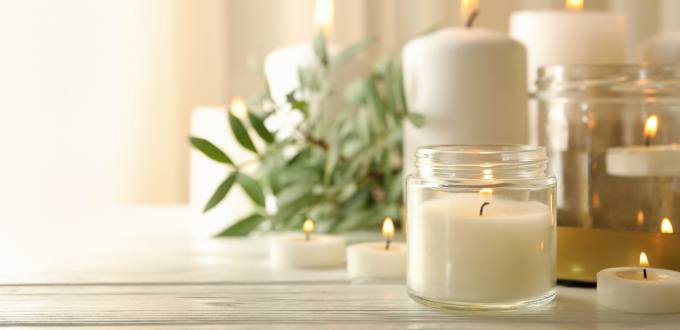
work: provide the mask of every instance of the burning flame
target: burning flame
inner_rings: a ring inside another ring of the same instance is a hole
[[[382,228],[382,234],[383,238],[390,239],[394,238],[395,232],[393,220],[388,216],[389,217],[385,217]]]
[[[232,100],[231,105],[229,110],[232,115],[239,118],[245,118],[247,115],[248,110],[245,102],[243,98],[239,96],[232,98]]]
[[[567,10],[574,11],[582,11],[584,6],[584,0],[565,0],[565,7]]]
[[[639,225],[643,225],[644,223],[644,212],[640,209],[638,209],[636,218],[638,226]]]
[[[661,233],[666,234],[670,234],[674,233],[673,227],[671,222],[668,218],[664,218],[661,223]]]
[[[466,21],[472,13],[473,12],[478,8],[479,1],[477,0],[461,0],[460,7],[460,13],[462,21]]]
[[[649,262],[647,256],[644,252],[641,252],[639,259],[639,263],[640,267],[649,267]]]
[[[303,231],[305,234],[309,234],[315,231],[315,226],[314,221],[310,219],[306,219],[303,224]]]
[[[658,127],[658,117],[655,115],[651,115],[646,121],[643,134],[646,139],[653,139],[656,135]]]
[[[320,31],[325,34],[329,34],[332,30],[334,18],[334,0],[317,0],[315,4],[314,13],[314,24],[316,28]]]

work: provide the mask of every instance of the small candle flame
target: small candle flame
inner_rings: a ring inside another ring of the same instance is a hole
[[[638,226],[639,225],[643,225],[644,223],[644,212],[640,209],[638,209],[636,218]]]
[[[670,234],[674,233],[673,227],[671,222],[668,218],[664,218],[661,223],[661,233],[666,234]]]
[[[248,110],[245,102],[243,98],[239,96],[232,98],[232,100],[231,105],[229,109],[230,113],[236,117],[241,118],[245,118],[247,115]]]
[[[652,115],[646,120],[643,135],[646,140],[650,140],[654,138],[656,135],[658,127],[658,118],[656,115]]]
[[[310,234],[315,231],[315,226],[314,221],[310,219],[306,219],[303,224],[303,232],[306,234]]]
[[[317,29],[318,30],[325,34],[329,34],[332,30],[334,18],[334,0],[317,0],[315,4],[314,13],[314,24]]]
[[[481,198],[485,199],[489,199],[492,197],[493,193],[493,189],[489,188],[482,188],[479,193]]]
[[[393,220],[388,216],[389,217],[385,217],[382,227],[382,237],[387,239],[391,239],[394,238],[395,232]]]
[[[467,21],[470,16],[474,11],[478,9],[479,0],[461,0],[460,5],[460,12],[461,18],[463,22]]]
[[[565,7],[567,10],[574,11],[582,11],[584,6],[584,0],[565,0]]]
[[[639,263],[640,267],[649,267],[649,262],[647,256],[644,252],[641,252],[639,259]]]

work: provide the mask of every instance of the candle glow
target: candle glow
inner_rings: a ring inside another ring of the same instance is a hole
[[[582,0],[565,0],[565,7],[567,10],[574,11],[582,11],[584,6],[584,1]]]
[[[247,107],[245,102],[243,98],[239,96],[232,98],[232,100],[229,112],[236,117],[243,119],[247,116]]]
[[[314,13],[314,24],[316,28],[320,31],[325,34],[329,34],[332,29],[334,18],[334,0],[317,0],[315,4]]]
[[[382,237],[387,239],[391,239],[394,238],[395,233],[393,220],[389,217],[385,217],[382,227]]]
[[[461,0],[460,5],[460,13],[462,21],[465,22],[470,16],[474,11],[478,9],[478,5],[479,1],[477,0]]]
[[[305,240],[308,241],[310,240],[311,233],[315,231],[315,226],[314,221],[310,219],[306,219],[303,224],[303,231],[305,235]]]
[[[646,120],[643,135],[646,140],[650,140],[654,138],[656,135],[658,127],[658,118],[656,115],[652,115]]]
[[[649,262],[647,256],[644,252],[641,252],[640,255],[639,259],[639,263],[640,267],[649,267]]]
[[[671,222],[668,218],[664,218],[661,223],[661,233],[666,234],[670,234],[674,233],[673,227]]]

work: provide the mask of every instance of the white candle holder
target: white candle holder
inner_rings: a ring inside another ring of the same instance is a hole
[[[548,149],[551,165],[558,183],[557,201],[559,249],[557,273],[560,280],[595,283],[597,272],[606,268],[637,265],[637,256],[644,250],[657,267],[680,270],[680,154],[680,67],[663,66],[615,65],[556,65],[540,69],[536,97],[538,109],[534,134],[538,139],[538,143]]]
[[[554,202],[555,180],[548,172],[547,157],[544,148],[519,145],[452,145],[419,148],[416,154],[417,173],[407,176],[406,192],[408,227],[408,265],[407,278],[409,293],[416,301],[433,307],[468,309],[509,309],[544,304],[554,299],[556,282],[555,269],[555,235],[556,226]]]

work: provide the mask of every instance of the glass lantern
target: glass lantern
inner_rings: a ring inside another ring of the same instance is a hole
[[[633,65],[571,65],[546,67],[539,70],[538,89],[535,100],[538,106],[536,125],[533,133],[539,144],[548,148],[551,166],[557,178],[559,188],[556,197],[558,220],[558,278],[566,280],[594,282],[597,271],[605,268],[619,266],[637,266],[641,251],[648,255],[653,266],[680,270],[680,238],[674,232],[674,221],[680,223],[680,122],[680,67],[649,67]]]

